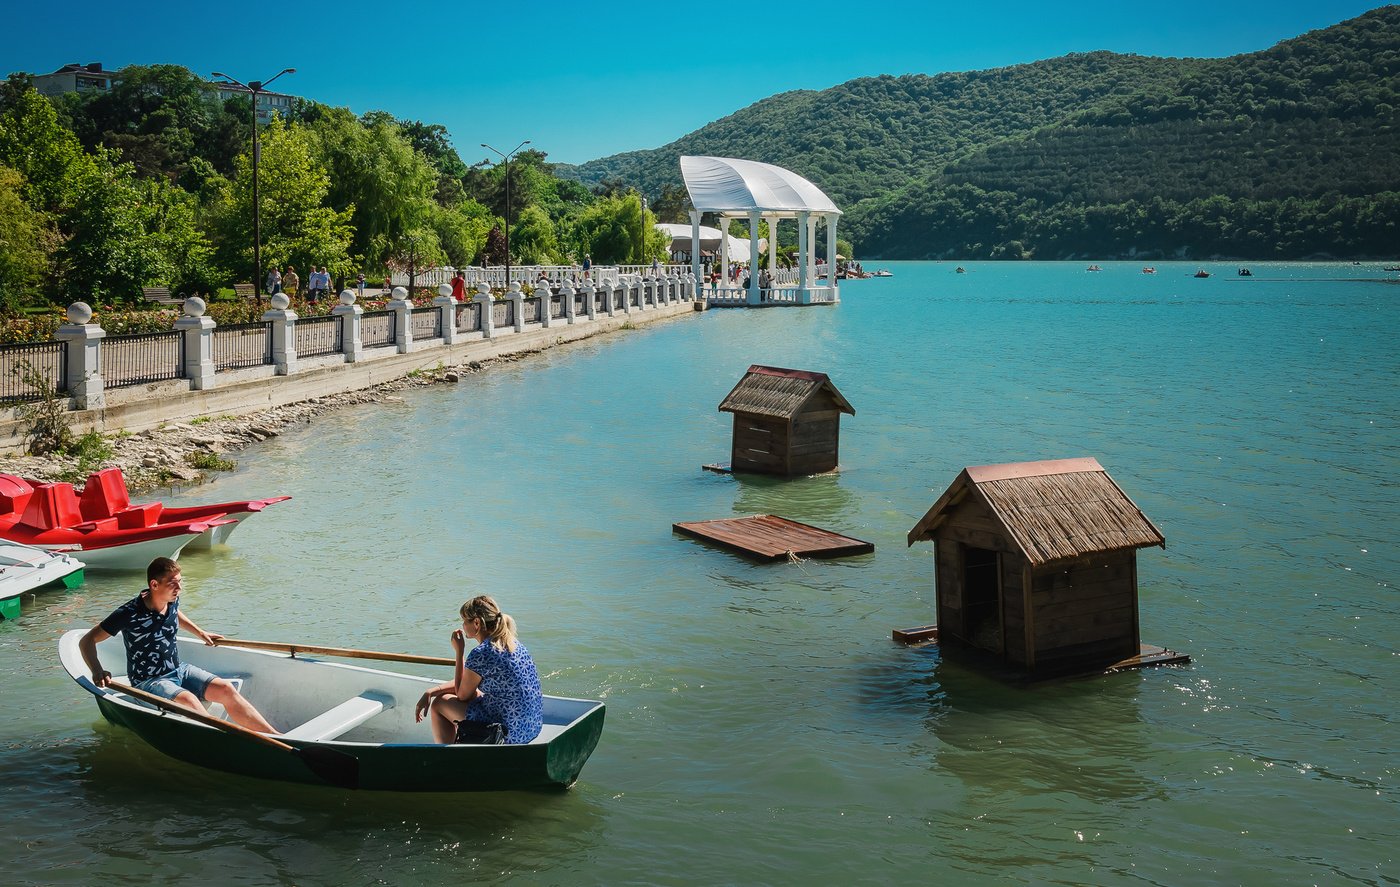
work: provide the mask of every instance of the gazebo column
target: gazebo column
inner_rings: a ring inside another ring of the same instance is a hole
[[[798,299],[805,298],[805,292],[810,285],[808,257],[811,248],[808,223],[811,214],[805,210],[797,213],[798,235],[799,287],[802,293]]]
[[[719,220],[721,233],[721,258],[722,264],[721,271],[722,273],[720,285],[724,287],[729,287],[730,275],[728,241],[728,219],[725,215],[721,215]]]
[[[827,239],[828,277],[828,284],[832,291],[832,301],[839,301],[837,274],[837,238],[836,229],[839,216],[835,214],[826,215]]]
[[[690,215],[692,224],[691,253],[691,262],[692,272],[696,279],[700,279],[701,269],[700,229],[701,213],[696,210],[691,210]]]
[[[759,277],[758,273],[761,263],[758,247],[758,228],[761,217],[759,211],[753,210],[748,215],[750,235],[749,288],[747,302],[749,306],[758,306],[762,304],[762,294],[759,285]]]
[[[816,261],[815,256],[816,230],[817,216],[809,212],[805,222],[807,229],[807,241],[808,245],[807,260],[810,264],[808,275],[809,285],[816,286]]]
[[[776,214],[768,218],[769,233],[768,240],[768,266],[770,282],[770,286],[776,285],[773,282],[776,276],[777,229],[779,218]]]

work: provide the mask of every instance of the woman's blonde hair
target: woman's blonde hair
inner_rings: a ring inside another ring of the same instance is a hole
[[[481,621],[489,642],[498,649],[514,652],[518,643],[515,621],[510,615],[502,612],[495,600],[488,595],[481,595],[470,600],[463,604],[460,610],[461,616],[465,619],[477,619]]]

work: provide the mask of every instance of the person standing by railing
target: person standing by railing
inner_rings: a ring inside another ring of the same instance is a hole
[[[276,266],[272,266],[267,273],[266,282],[266,292],[271,295],[281,292],[282,280],[282,275],[280,271]]]

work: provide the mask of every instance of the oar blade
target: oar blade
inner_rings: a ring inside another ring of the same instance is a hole
[[[355,756],[332,749],[312,746],[296,748],[294,754],[310,770],[321,779],[342,788],[359,789],[359,761]]]

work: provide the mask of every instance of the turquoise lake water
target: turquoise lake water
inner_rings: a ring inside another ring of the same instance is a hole
[[[846,282],[839,307],[758,311],[718,310],[497,365],[459,385],[405,392],[402,402],[346,409],[239,454],[239,470],[165,499],[186,504],[285,493],[296,497],[238,530],[229,549],[185,556],[185,607],[204,628],[232,635],[446,655],[460,602],[487,591],[517,618],[549,693],[606,700],[605,734],[571,791],[432,796],[344,792],[237,778],[176,763],[105,721],[56,664],[58,634],[98,621],[142,583],[93,577],[78,591],[43,593],[0,630],[0,806],[5,812],[0,884],[170,883],[187,878],[243,884],[632,883],[862,883],[920,878],[948,884],[1399,884],[1400,593],[1400,290],[1377,265],[1254,264],[1250,280],[1219,263],[1200,281],[1193,265],[1110,263],[1098,274],[1073,263],[890,264],[894,278]],[[1142,639],[1190,653],[1193,664],[1016,690],[889,639],[891,630],[934,620],[931,547],[906,547],[905,534],[965,465],[1094,455],[1167,536],[1167,548],[1139,552]],[[840,474],[786,481],[713,475],[699,466],[727,458],[731,420],[715,408],[751,362],[825,371],[858,411],[842,422]],[[873,556],[759,565],[672,535],[671,523],[762,512],[825,526],[876,543]]]

